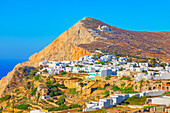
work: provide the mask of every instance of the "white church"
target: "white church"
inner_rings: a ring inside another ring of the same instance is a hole
[[[97,30],[102,31],[109,32],[113,32],[115,31],[110,30],[108,26],[104,26],[100,27],[100,24],[97,29]]]

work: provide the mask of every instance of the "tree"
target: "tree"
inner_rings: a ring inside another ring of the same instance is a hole
[[[123,67],[122,68],[121,66],[120,71],[123,71]]]
[[[116,51],[115,51],[113,51],[113,55],[115,55],[116,57],[117,53]]]
[[[35,80],[39,80],[39,75],[35,75],[34,78]]]
[[[67,72],[63,71],[62,70],[61,75],[65,75],[66,73]]]
[[[151,66],[154,67],[155,64],[157,63],[155,58],[151,58],[150,61]]]

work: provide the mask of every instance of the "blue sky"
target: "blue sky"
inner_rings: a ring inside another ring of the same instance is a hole
[[[22,59],[26,60],[32,54],[39,51],[49,44],[55,39],[63,32],[70,28],[73,25],[84,17],[90,17],[98,19],[113,26],[129,30],[140,31],[170,31],[170,0],[110,0],[104,1],[96,0],[87,0],[83,1],[77,0],[31,0],[0,0],[0,59]]]

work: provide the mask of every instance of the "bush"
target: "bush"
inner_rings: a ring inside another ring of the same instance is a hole
[[[55,102],[53,100],[49,99],[46,101],[53,102]]]
[[[110,80],[111,76],[107,76],[106,78],[105,76],[105,80]]]
[[[122,68],[121,66],[120,71],[123,71],[123,67]]]
[[[81,70],[79,71],[77,72],[79,73],[86,73],[86,71]]]
[[[54,102],[58,105],[60,105],[64,104],[65,100],[65,95],[62,95],[57,102]]]
[[[63,104],[59,107],[46,108],[49,110],[47,111],[54,111],[65,110],[75,108],[81,107],[79,105],[75,104],[68,106],[64,104]]]
[[[31,84],[30,80],[29,83],[28,81],[26,85],[27,89],[30,89],[31,85]]]
[[[0,101],[6,101],[12,97],[9,95],[5,95],[4,97],[0,98]]]
[[[34,78],[35,80],[39,80],[39,75],[35,75]]]
[[[163,93],[162,96],[169,94],[170,94],[170,91]]]
[[[121,85],[123,88],[126,84],[127,83],[122,83]]]
[[[104,65],[105,63],[100,61],[99,62],[95,62],[95,64],[100,64]]]
[[[20,89],[16,89],[15,92],[18,92],[19,90]]]
[[[104,95],[109,95],[109,91],[107,89],[104,93]]]
[[[54,85],[53,86],[53,82],[49,80],[46,82],[47,84],[48,89],[49,87],[48,91],[49,91],[48,95],[52,96],[50,97],[61,95],[64,93],[57,88],[60,87],[64,89],[67,88],[63,85],[65,84],[61,84],[57,83]]]
[[[29,73],[29,75],[34,75],[39,71],[37,70],[31,70]]]
[[[75,111],[79,112],[82,112],[83,110],[83,108],[78,109]]]
[[[36,94],[37,88],[36,88],[32,90],[31,95],[32,96]]]
[[[146,101],[147,97],[145,96],[141,97],[133,96],[132,97],[128,97],[124,102],[127,102],[132,105],[144,105]]]
[[[140,83],[140,88],[142,88],[144,80],[141,80]]]
[[[130,77],[123,76],[121,79],[121,80],[125,79],[124,80],[132,81],[130,78]]]
[[[70,67],[67,63],[66,67]]]
[[[67,89],[67,86],[66,88],[64,84],[55,83],[57,84],[55,86],[59,87],[63,89]]]
[[[64,75],[67,73],[64,71],[63,71],[59,74]]]
[[[58,73],[55,73],[55,75],[58,75]]]
[[[26,109],[24,110],[29,109],[27,108],[32,106],[28,104],[19,104],[21,105],[17,105],[16,108],[19,109]]]
[[[115,85],[113,85],[112,89],[113,91],[117,91],[121,89],[117,86]]]
[[[131,93],[138,93],[138,92],[133,90],[133,87],[127,87],[123,89],[122,87],[119,91],[122,93],[128,94]]]
[[[97,87],[97,90],[105,90],[105,88]]]
[[[71,90],[70,88],[70,94],[78,94],[78,91],[77,93],[76,88],[72,88]]]

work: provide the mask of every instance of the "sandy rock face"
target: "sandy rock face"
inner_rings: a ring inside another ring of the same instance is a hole
[[[80,21],[77,23],[72,27],[68,30],[62,34],[55,40],[49,45],[43,49],[43,50],[38,53],[36,53],[29,58],[29,61],[32,63],[34,63],[45,60],[54,60],[58,61],[67,60],[78,60],[80,56],[81,57],[85,55],[90,55],[91,53],[84,49],[77,46],[77,45],[82,44],[90,43],[90,42],[94,41],[94,39],[88,31],[83,27],[81,22]]]

